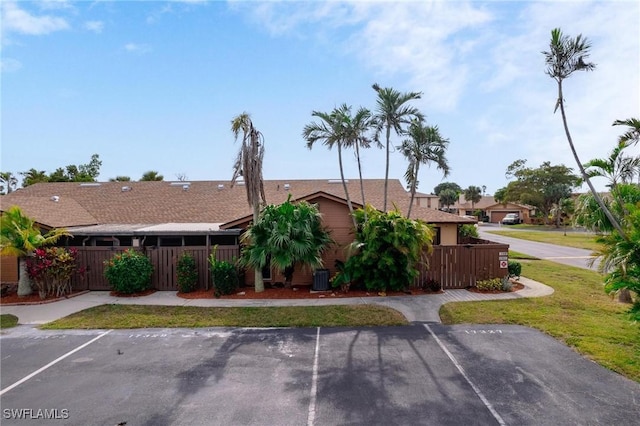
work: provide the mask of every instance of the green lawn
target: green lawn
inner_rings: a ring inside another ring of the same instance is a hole
[[[376,305],[287,307],[253,307],[217,308],[170,306],[123,305],[101,305],[71,315],[42,326],[43,329],[115,329],[173,327],[292,327],[379,326],[405,325],[409,322],[401,313],[392,309]]]
[[[473,323],[478,324],[517,324],[536,328],[558,339],[594,361],[633,380],[640,382],[640,325],[632,320],[628,312],[630,305],[620,304],[604,293],[601,275],[596,272],[542,260],[518,259],[522,266],[522,276],[544,283],[554,288],[554,294],[546,297],[499,301],[452,303],[446,305],[441,308],[440,315],[445,324]]]
[[[560,231],[535,231],[495,230],[490,230],[489,233],[532,241],[547,243],[577,248],[585,249],[593,251],[597,249],[598,245],[595,241],[595,237],[593,234],[578,232],[564,234]]]
[[[1,314],[0,317],[0,329],[4,329],[13,327],[17,325],[18,323],[18,317],[15,316],[10,314]]]

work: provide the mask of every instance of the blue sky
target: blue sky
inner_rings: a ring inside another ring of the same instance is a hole
[[[32,168],[49,172],[66,165],[87,163],[94,152],[103,161],[99,181],[125,174],[137,181],[146,170],[157,170],[169,181],[181,174],[191,180],[230,179],[237,148],[229,126],[232,118],[246,110],[265,137],[264,179],[338,178],[337,153],[319,145],[308,151],[301,135],[304,126],[313,121],[312,110],[327,111],[343,103],[375,109],[374,82],[403,91],[423,91],[423,98],[415,104],[451,143],[447,154],[452,171],[447,179],[464,187],[485,185],[489,194],[506,185],[505,168],[519,158],[533,168],[545,161],[577,168],[568,147],[559,114],[553,115],[557,84],[544,73],[543,49],[547,51],[551,28],[561,27],[566,34],[587,36],[593,43],[591,60],[597,64],[595,72],[574,74],[564,85],[569,124],[582,162],[607,156],[622,129],[610,126],[614,120],[640,116],[640,4],[636,1],[490,1],[383,2],[211,1],[2,1],[1,170],[17,173]],[[365,178],[384,178],[384,151],[372,148],[363,154]],[[443,175],[433,167],[421,169],[419,191],[431,192]],[[392,154],[390,177],[402,179],[407,163],[397,151]],[[345,155],[346,177],[357,178],[355,159]],[[595,184],[603,190],[604,179]]]

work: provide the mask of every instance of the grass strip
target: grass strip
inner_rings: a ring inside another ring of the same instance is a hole
[[[391,326],[408,324],[406,318],[399,312],[390,308],[375,305],[337,306],[257,307],[226,307],[222,308],[183,306],[111,305],[99,306],[81,311],[42,326],[41,329],[117,329],[150,328],[235,327],[325,327]]]
[[[0,317],[0,329],[4,329],[14,327],[18,324],[18,319],[19,318],[14,315],[10,314],[1,314]]]
[[[494,230],[488,230],[487,233],[526,240],[583,249],[594,251],[598,249],[599,245],[595,240],[595,235],[587,233],[568,233],[565,236],[562,232],[548,231],[516,231]]]
[[[542,260],[519,260],[522,265],[522,275],[553,287],[555,291],[553,295],[540,298],[530,298],[505,301],[450,303],[443,306],[439,312],[444,324],[516,324],[536,328],[558,339],[590,359],[633,380],[640,382],[640,327],[637,321],[633,321],[629,313],[630,305],[620,304],[604,293],[602,275],[596,272]]]

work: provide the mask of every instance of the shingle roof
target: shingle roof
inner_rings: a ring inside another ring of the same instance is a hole
[[[10,195],[0,197],[0,210],[5,211],[14,205],[18,205],[26,216],[33,218],[40,223],[54,228],[58,228],[81,225],[90,225],[97,224],[98,220],[93,216],[75,200],[69,197],[59,198],[40,196],[28,196],[24,195],[20,192],[15,192]]]
[[[72,226],[69,222],[78,221],[72,225],[101,224],[142,224],[181,223],[225,223],[252,213],[247,203],[245,186],[240,183],[231,188],[229,181],[194,181],[189,183],[160,181],[156,182],[107,182],[89,185],[76,183],[39,183],[20,189],[2,197],[2,201],[22,206],[39,206],[32,212],[36,219],[53,217],[52,210],[64,205],[75,213],[60,222],[65,226]],[[285,202],[290,192],[294,200],[319,191],[345,199],[344,189],[340,180],[318,180],[266,180],[264,184],[267,202],[277,204]],[[420,207],[413,203],[412,218],[420,218],[433,223],[467,223],[466,219],[448,213]],[[366,202],[382,210],[384,185],[384,179],[362,179]],[[403,213],[407,212],[410,197],[398,180],[389,180],[389,209],[396,205]],[[357,179],[348,181],[347,186],[352,202],[361,203],[360,183]],[[57,203],[50,201],[53,196],[59,197]]]

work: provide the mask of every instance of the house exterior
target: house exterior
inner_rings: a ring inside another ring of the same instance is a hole
[[[492,196],[483,196],[478,202],[473,204],[465,199],[462,193],[453,207],[459,215],[475,215],[475,211],[480,211],[480,219],[485,222],[498,223],[509,213],[516,213],[523,219],[523,223],[531,223],[531,219],[534,209],[532,206],[524,205],[510,202],[506,203],[500,203]]]
[[[0,198],[0,210],[5,210],[14,205],[21,207],[25,214],[48,226],[65,228],[74,236],[63,243],[68,246],[84,247],[87,252],[103,253],[108,256],[131,247],[144,249],[169,264],[185,249],[200,251],[199,266],[206,269],[206,258],[216,244],[230,260],[239,250],[239,237],[251,221],[251,209],[246,200],[246,190],[241,182],[233,186],[227,181],[160,182],[40,183],[20,189]],[[264,180],[267,204],[281,204],[291,195],[293,201],[302,200],[317,204],[323,216],[323,225],[329,229],[336,243],[324,256],[325,267],[334,272],[334,260],[346,258],[344,247],[353,241],[352,225],[341,180]],[[434,244],[446,246],[458,245],[458,226],[472,220],[420,205],[414,201],[411,217],[422,219],[434,226],[436,233]],[[360,181],[356,179],[346,183],[354,209],[368,203],[377,208],[382,208],[384,196],[384,179],[366,179],[362,181],[365,197],[361,195]],[[398,180],[389,180],[388,206],[396,206],[403,214],[408,210],[410,195]],[[297,268],[293,283],[305,284],[313,282],[311,272]],[[156,277],[156,288],[171,289],[170,277]],[[93,270],[90,280],[102,279],[101,271]],[[283,279],[267,272],[267,278],[278,282]],[[245,275],[249,284],[253,274],[249,273]]]

